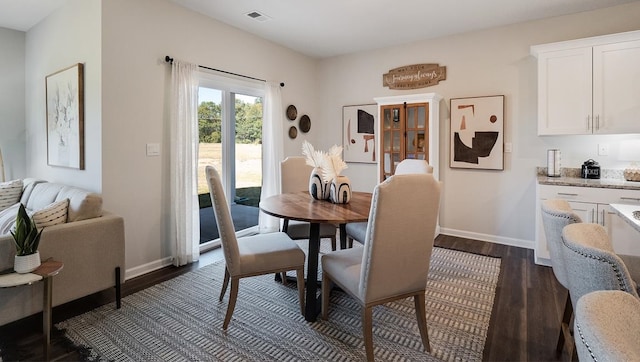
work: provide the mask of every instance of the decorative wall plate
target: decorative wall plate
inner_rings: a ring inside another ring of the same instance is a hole
[[[290,138],[293,139],[295,139],[297,136],[297,128],[295,126],[291,126],[289,129],[288,133]]]
[[[303,133],[307,133],[310,129],[311,125],[310,119],[308,115],[303,115],[300,119],[300,123],[299,125],[300,129]]]
[[[292,121],[296,119],[297,117],[297,110],[295,106],[294,105],[290,105],[287,107],[286,114],[287,118]]]

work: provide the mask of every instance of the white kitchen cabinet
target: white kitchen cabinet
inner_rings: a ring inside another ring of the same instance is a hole
[[[538,135],[558,135],[591,133],[592,91],[592,48],[579,48],[541,53],[538,58]]]
[[[631,133],[640,133],[640,40],[596,46],[593,49],[593,113],[596,118],[594,133],[610,134]]]
[[[619,254],[634,255],[640,255],[640,233],[628,224],[610,208],[609,203],[631,204],[640,206],[640,191],[636,190],[567,186],[560,186],[537,184],[536,219],[536,232],[535,263],[545,265],[550,265],[550,258],[543,227],[540,206],[542,200],[554,198],[558,198],[567,200],[576,214],[581,218],[583,222],[598,223],[604,226],[611,240],[615,252]]]
[[[532,46],[531,52],[538,57],[538,135],[607,134],[640,133],[640,97],[640,37],[640,31],[636,31],[599,37]]]

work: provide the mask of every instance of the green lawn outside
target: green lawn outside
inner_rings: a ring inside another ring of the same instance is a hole
[[[236,144],[236,203],[251,206],[258,206],[260,195],[262,180],[262,165],[261,158],[262,148],[260,144]],[[198,189],[200,208],[212,206],[205,174],[205,166],[212,165],[221,172],[222,146],[220,143],[199,143],[199,149],[198,172]]]

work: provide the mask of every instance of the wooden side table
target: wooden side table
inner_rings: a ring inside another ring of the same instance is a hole
[[[27,275],[21,280],[16,278],[19,274],[14,272],[0,273],[0,288],[16,287],[33,284],[40,281],[44,281],[43,294],[43,319],[44,359],[49,360],[52,319],[51,315],[52,309],[52,301],[53,277],[59,273],[65,265],[61,262],[50,259],[45,261],[35,270]],[[9,279],[14,282],[6,283]]]

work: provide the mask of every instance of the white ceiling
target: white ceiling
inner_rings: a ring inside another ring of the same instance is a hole
[[[0,0],[0,27],[8,28],[22,31],[26,31],[57,9],[66,3],[67,0]]]
[[[385,47],[449,35],[527,21],[597,9],[640,0],[415,0],[326,0],[320,1],[302,0],[170,0],[175,3],[191,9],[230,25],[313,57],[326,57]],[[26,31],[68,0],[0,0],[0,27]],[[245,14],[255,11],[264,14],[269,20],[263,21],[253,20]]]

